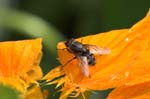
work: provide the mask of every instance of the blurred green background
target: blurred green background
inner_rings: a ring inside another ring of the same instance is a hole
[[[43,70],[44,74],[48,72],[51,69],[60,64],[56,59],[57,57],[56,46],[59,41],[65,40],[68,38],[74,38],[94,34],[101,32],[108,31],[114,29],[128,28],[144,17],[148,11],[150,7],[150,0],[0,0],[0,41],[13,40],[17,40],[33,38],[42,37],[44,46],[43,49],[43,57],[41,65]],[[89,97],[89,99],[105,99],[108,91],[99,91],[92,93]],[[50,93],[55,94],[53,85],[50,89]],[[59,99],[54,94],[52,99]]]

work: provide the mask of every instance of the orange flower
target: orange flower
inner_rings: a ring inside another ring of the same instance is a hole
[[[61,64],[67,64],[63,67],[59,66],[57,67],[48,73],[44,78],[48,81],[50,81],[56,77],[60,76],[65,74],[65,76],[51,82],[48,84],[58,83],[57,87],[63,84],[64,84],[61,90],[62,91],[60,99],[66,98],[68,95],[73,96],[78,96],[79,94],[84,92],[88,90],[102,90],[110,88],[117,88],[111,93],[116,95],[110,95],[108,99],[128,99],[131,97],[123,98],[116,98],[117,94],[123,95],[123,94],[123,90],[127,90],[131,89],[130,94],[133,90],[137,90],[144,86],[149,86],[149,83],[144,83],[150,81],[150,73],[149,75],[150,69],[150,38],[150,12],[149,12],[146,17],[129,29],[114,30],[109,32],[92,35],[84,37],[77,39],[76,40],[84,44],[88,44],[105,47],[110,49],[111,53],[107,55],[95,55],[96,61],[96,65],[94,66],[89,66],[90,76],[92,77],[85,77],[81,71],[78,64],[78,60],[76,59],[75,59],[68,63],[67,62],[75,56],[67,50],[65,50],[66,46],[65,46],[64,42],[60,42],[57,47],[57,48],[61,50],[58,50],[59,61],[60,59]],[[143,90],[139,91],[139,95],[141,95],[144,91],[144,87]],[[146,93],[150,93],[150,90],[146,90]],[[146,97],[150,96],[150,94],[145,94]],[[135,95],[135,93],[129,95],[133,96]],[[124,95],[128,95],[127,91]],[[132,87],[134,86],[138,86],[136,88]],[[135,99],[139,99],[137,96]]]
[[[28,40],[16,41],[0,42],[0,83],[10,86],[17,89],[20,92],[24,94],[27,90],[31,83],[34,83],[38,85],[36,81],[42,77],[42,72],[40,66],[39,68],[39,64],[41,57],[41,53],[42,55],[41,48],[42,48],[41,43],[42,40],[40,38],[38,39]]]

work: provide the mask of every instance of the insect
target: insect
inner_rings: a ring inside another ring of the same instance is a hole
[[[105,55],[110,53],[110,50],[106,48],[93,45],[85,44],[83,44],[79,42],[72,38],[68,40],[65,42],[65,46],[66,45],[68,51],[73,54],[74,54],[76,59],[78,60],[79,66],[81,70],[86,77],[89,77],[89,70],[88,66],[91,65],[89,66],[94,66],[96,64],[96,60],[94,54]]]

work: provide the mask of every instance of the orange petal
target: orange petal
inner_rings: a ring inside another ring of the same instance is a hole
[[[150,62],[149,58],[150,54],[150,29],[150,13],[148,13],[146,17],[135,25],[127,32],[129,34],[122,38],[120,42],[114,46],[113,44],[114,42],[113,41],[111,42],[113,46],[109,45],[108,46],[112,51],[112,53],[107,56],[97,57],[97,63],[95,67],[90,67],[90,68],[92,79],[86,79],[79,82],[85,84],[87,84],[89,88],[94,89],[104,89],[108,88],[117,87],[124,85],[132,85],[145,82],[150,80],[149,70],[150,66]],[[116,41],[121,38],[116,37],[115,40]],[[125,34],[127,33],[122,33]],[[93,82],[92,84],[90,83]]]
[[[56,77],[58,77],[64,75],[64,73],[60,71],[62,70],[61,66],[59,66],[55,68],[46,74],[43,78],[43,80],[51,81],[52,80]]]
[[[20,75],[23,73],[25,73],[31,69],[31,68],[35,63],[38,59],[36,59],[40,57],[38,57],[41,52],[41,39],[33,39],[35,40],[31,40],[15,41],[1,42],[0,45],[0,74],[1,72],[0,76],[8,77],[12,76],[11,77],[15,76]]]
[[[149,99],[150,97],[150,82],[146,82],[148,83],[142,83],[137,85],[131,86],[127,86],[119,87],[115,89],[111,92],[107,98],[108,99]]]
[[[43,74],[42,75],[42,71],[40,67],[41,66],[33,66],[33,68],[31,68],[31,70],[27,72],[28,79],[29,78],[30,78],[34,80],[38,80],[41,79],[41,78]]]
[[[27,85],[24,84],[29,84],[29,83],[32,78],[32,81],[37,79],[41,77],[42,75],[42,71],[41,71],[39,66],[38,66],[40,61],[41,53],[42,53],[41,50],[42,47],[41,42],[42,41],[39,37],[39,39],[28,40],[16,41],[0,42],[0,79],[1,77],[0,82],[5,84],[6,85],[11,85],[12,87],[16,87],[16,88],[21,90],[18,91],[23,91],[22,89],[26,89]],[[38,77],[33,77],[33,75],[35,75]],[[30,74],[33,74],[32,77],[28,77],[32,75]],[[16,83],[16,84],[14,83],[15,81]],[[35,71],[36,69],[36,73]],[[20,84],[17,84],[18,83]]]

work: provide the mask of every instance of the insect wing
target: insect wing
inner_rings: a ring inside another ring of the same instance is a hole
[[[79,64],[81,70],[86,77],[89,77],[89,71],[87,58],[88,57],[78,56],[77,57]]]
[[[89,49],[90,53],[102,55],[106,55],[110,53],[112,51],[110,49],[103,47],[96,46],[94,45],[90,45],[86,44],[85,47]]]

